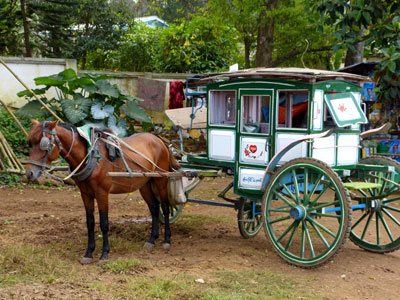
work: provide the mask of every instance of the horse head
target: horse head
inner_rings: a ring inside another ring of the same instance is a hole
[[[36,120],[31,120],[33,126],[32,127],[28,137],[29,144],[31,145],[31,151],[26,169],[26,175],[29,180],[34,181],[38,179],[41,175],[44,169],[50,169],[50,163],[57,158],[62,150],[62,146],[60,141],[57,135],[56,128],[58,120],[51,122],[46,121],[41,123]]]

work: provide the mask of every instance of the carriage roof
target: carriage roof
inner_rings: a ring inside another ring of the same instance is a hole
[[[354,81],[358,83],[369,81],[371,80],[369,78],[364,76],[342,72],[330,71],[313,69],[303,68],[253,68],[251,69],[247,69],[230,72],[225,72],[210,74],[200,80],[204,83],[202,84],[222,80],[228,80],[244,78],[261,78],[280,79],[293,80],[311,83],[329,80],[341,80]]]

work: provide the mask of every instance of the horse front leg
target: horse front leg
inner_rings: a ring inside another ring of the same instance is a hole
[[[84,203],[86,214],[87,233],[88,239],[86,252],[79,262],[82,264],[88,264],[93,262],[93,252],[95,249],[94,229],[95,225],[94,210],[94,198],[87,195],[83,193],[81,193],[82,199]]]

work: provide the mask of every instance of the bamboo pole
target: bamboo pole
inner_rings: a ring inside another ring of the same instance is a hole
[[[10,159],[7,154],[4,148],[2,143],[0,141],[0,151],[3,155],[4,159],[8,162],[9,165],[10,163]]]
[[[63,123],[63,120],[56,115],[38,96],[17,76],[8,66],[0,57],[0,63],[3,64],[6,69],[32,94],[39,103],[51,114],[58,120],[62,123]]]
[[[0,98],[0,102],[11,116],[23,132],[27,138],[28,136],[28,134],[25,129],[19,121],[14,114],[8,107],[5,102],[3,102]]]

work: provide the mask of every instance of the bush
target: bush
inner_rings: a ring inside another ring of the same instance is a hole
[[[20,157],[25,155],[29,155],[30,150],[27,139],[22,131],[10,115],[4,108],[0,108],[0,129],[9,144],[16,155]],[[19,120],[22,124],[26,131],[29,132],[31,125],[29,118],[19,118]]]

